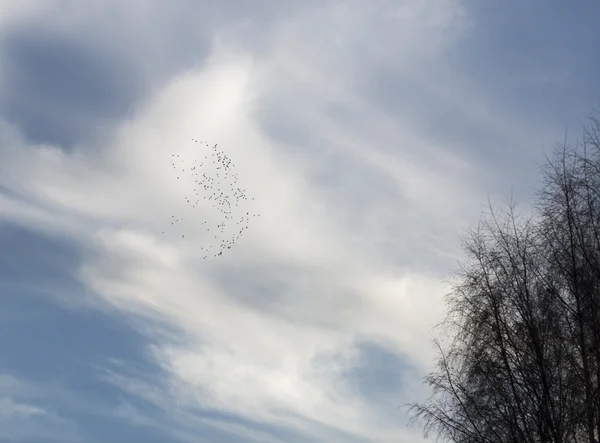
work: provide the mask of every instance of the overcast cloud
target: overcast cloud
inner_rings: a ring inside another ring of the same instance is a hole
[[[402,403],[424,400],[429,394],[420,381],[433,366],[432,327],[443,318],[447,279],[461,258],[459,234],[477,222],[483,204],[510,196],[511,185],[523,208],[528,208],[539,177],[537,166],[566,131],[575,139],[585,117],[598,102],[598,4],[589,0],[565,4],[542,1],[393,0],[227,1],[0,0],[0,442],[125,442],[406,443],[423,441],[420,430],[407,427]],[[176,180],[171,163],[174,152],[186,159],[200,158],[204,148],[192,138],[218,145],[231,159],[249,197],[244,210],[257,214],[240,240],[220,257],[203,260],[207,226],[223,221],[206,203],[192,209],[185,201],[190,183]],[[177,227],[170,224],[173,214],[184,219]]]

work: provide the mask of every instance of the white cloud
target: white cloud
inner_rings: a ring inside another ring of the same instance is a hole
[[[117,308],[171,324],[185,332],[185,340],[176,343],[158,338],[152,356],[168,373],[170,389],[155,395],[173,397],[192,408],[211,408],[242,416],[252,421],[289,426],[328,441],[316,423],[372,441],[417,441],[419,436],[399,428],[393,420],[379,417],[371,405],[343,384],[342,373],[356,363],[355,338],[374,339],[411,358],[422,372],[433,364],[428,332],[442,314],[441,298],[446,291],[439,262],[454,266],[455,233],[478,208],[479,195],[473,190],[484,174],[473,165],[444,151],[429,134],[419,132],[402,118],[392,119],[351,88],[360,83],[370,66],[395,56],[394,68],[400,76],[420,77],[425,85],[432,76],[424,72],[459,32],[465,18],[457,2],[386,2],[382,9],[347,9],[335,1],[269,28],[272,44],[257,55],[242,43],[216,34],[212,56],[200,66],[175,75],[106,138],[106,146],[67,153],[53,146],[31,146],[12,128],[0,135],[0,154],[7,160],[0,165],[0,185],[25,194],[23,199],[0,194],[0,217],[74,239],[88,251],[79,276],[84,284]],[[248,203],[249,210],[262,213],[232,251],[217,260],[205,261],[198,247],[208,241],[203,226],[195,221],[209,214],[208,208],[190,210],[182,200],[188,189],[174,178],[169,164],[173,151],[187,158],[196,156],[192,137],[219,144],[235,162],[243,184],[256,200]],[[278,145],[260,123],[284,121],[301,129],[308,139]],[[110,382],[158,404],[140,381],[111,376]],[[359,123],[351,125],[332,116],[331,106],[343,107]],[[170,232],[170,216],[184,216],[182,227]],[[414,379],[403,394],[422,394]],[[120,412],[133,420],[138,412],[124,405]],[[414,398],[397,398],[399,404]]]
[[[80,440],[77,428],[74,423],[55,412],[39,404],[49,392],[43,386],[39,386],[6,374],[0,374],[0,439],[6,439],[10,441],[27,441],[33,439],[42,439],[49,441],[75,442]]]
[[[35,406],[22,403],[18,403],[14,402],[10,397],[4,397],[0,399],[0,419],[4,420],[8,420],[14,417],[27,417],[37,415],[49,415],[48,412],[41,408]]]

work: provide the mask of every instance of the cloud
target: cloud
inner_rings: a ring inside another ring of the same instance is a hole
[[[43,400],[46,393],[41,386],[36,386],[7,374],[0,374],[0,439],[6,439],[10,441],[31,441],[31,439],[44,439],[44,441],[58,441],[71,442],[80,441],[76,424],[57,413],[35,403]]]
[[[146,400],[158,405],[166,398],[178,399],[188,410],[209,410],[241,417],[256,425],[283,427],[313,439],[344,442],[350,437],[372,441],[390,441],[401,433],[390,413],[377,416],[371,403],[355,391],[346,374],[362,362],[360,340],[386,348],[389,356],[405,354],[407,365],[421,371],[431,362],[427,331],[441,312],[440,299],[446,288],[417,268],[398,271],[392,252],[404,247],[408,254],[431,256],[445,247],[418,226],[438,226],[440,210],[446,223],[461,223],[456,204],[469,199],[468,184],[446,168],[451,164],[461,168],[465,180],[472,169],[465,160],[439,155],[437,164],[424,164],[412,150],[438,148],[403,125],[394,125],[347,86],[354,82],[360,56],[375,52],[372,45],[355,54],[337,54],[338,60],[328,58],[336,49],[322,44],[332,17],[342,42],[359,29],[359,16],[330,4],[321,16],[309,11],[272,29],[274,46],[258,56],[222,36],[215,38],[212,54],[201,67],[179,74],[137,107],[136,113],[114,129],[103,148],[69,152],[48,144],[32,145],[13,127],[2,147],[7,159],[1,185],[19,192],[27,198],[2,197],[2,212],[8,220],[72,238],[88,252],[78,274],[82,284],[119,310],[176,326],[184,335],[176,343],[157,336],[153,356],[169,377],[168,389]],[[168,164],[173,152],[192,159],[195,154],[192,137],[219,144],[236,163],[241,182],[256,199],[247,207],[261,214],[232,252],[218,261],[203,261],[198,246],[207,241],[198,221],[207,208],[192,213],[181,199],[187,190],[175,181]],[[396,38],[413,37],[400,55],[407,58],[405,69],[437,55],[436,48],[443,40],[434,30],[445,30],[455,15],[438,6],[429,12],[416,4],[396,10],[400,24],[425,19],[425,29],[405,29]],[[281,145],[264,130],[283,124],[298,124],[309,136],[308,145],[290,140]],[[331,105],[352,112],[363,123],[351,129],[331,116]],[[180,227],[187,237],[161,235],[173,213],[191,222]],[[112,380],[134,395],[148,396],[151,391],[118,377]],[[383,22],[378,27],[391,33],[397,22]],[[313,31],[307,40],[298,40],[298,35],[310,26]],[[124,406],[121,412],[131,418],[138,416]],[[366,28],[358,38],[368,43]],[[399,149],[390,152],[388,146],[392,141]],[[423,52],[414,50],[423,39]],[[383,21],[383,12],[373,18]]]
[[[70,147],[98,131],[104,120],[117,120],[120,116],[125,115],[140,93],[139,82],[124,61],[115,60],[115,55],[66,36],[57,35],[46,31],[35,32],[21,30],[10,33],[3,38],[4,57],[3,82],[6,86],[0,99],[0,111],[9,115],[12,120],[20,123],[20,127],[30,141],[40,141]]]

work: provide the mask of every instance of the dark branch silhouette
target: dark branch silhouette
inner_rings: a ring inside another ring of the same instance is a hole
[[[425,404],[407,404],[411,417],[410,424],[421,423],[426,437],[434,432],[438,438],[464,443],[580,443],[598,443],[600,436],[600,120],[593,114],[584,130],[583,141],[573,149],[564,142],[542,168],[543,181],[532,216],[524,217],[516,212],[517,203],[512,198],[503,211],[495,211],[489,203],[489,213],[483,215],[478,227],[464,237],[463,246],[467,259],[456,274],[452,290],[447,296],[448,314],[442,324],[451,332],[453,340],[446,350],[435,340],[440,355],[435,371],[424,378],[433,393]]]

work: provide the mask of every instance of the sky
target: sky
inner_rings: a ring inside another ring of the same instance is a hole
[[[434,368],[436,353],[431,341],[445,312],[444,297],[461,259],[460,236],[477,223],[483,206],[515,196],[526,211],[531,207],[545,154],[566,137],[575,142],[589,113],[598,107],[598,2],[435,0],[224,0],[220,1],[0,0],[0,442],[410,443],[426,441],[399,405],[423,401],[431,394],[421,379]],[[185,201],[191,182],[176,179],[171,157],[178,154],[189,166],[216,145],[230,158],[247,196],[244,212],[257,213],[235,245],[221,256],[203,259],[209,239],[204,229],[225,221],[205,202],[193,208]]]

